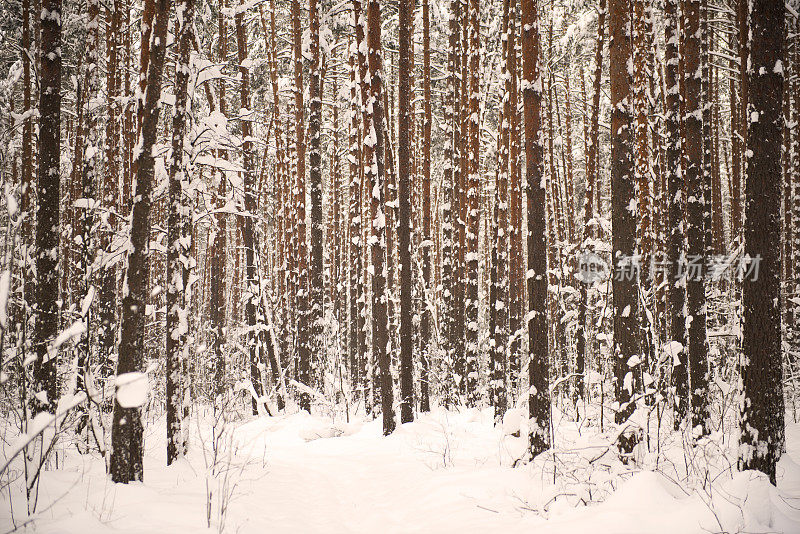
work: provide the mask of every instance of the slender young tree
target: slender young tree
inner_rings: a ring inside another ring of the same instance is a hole
[[[543,174],[543,149],[541,127],[542,81],[539,64],[540,48],[539,25],[537,0],[522,0],[522,46],[523,60],[522,83],[524,114],[526,172],[527,184],[527,253],[528,273],[527,277],[528,305],[529,380],[530,454],[533,459],[550,447],[549,351],[547,331],[547,275],[545,230],[546,222],[546,198]]]
[[[524,330],[523,317],[526,304],[525,300],[524,261],[522,245],[522,190],[520,156],[521,140],[520,115],[518,63],[519,47],[517,37],[519,10],[516,0],[514,0],[509,10],[509,42],[506,59],[507,69],[511,75],[510,92],[510,103],[509,182],[509,247],[510,251],[509,266],[509,291],[510,295],[509,328],[510,335],[509,352],[509,390],[512,396],[517,394],[520,378]]]
[[[602,77],[603,55],[605,36],[606,0],[599,0],[597,26],[597,40],[595,52],[595,70],[594,74],[590,124],[586,154],[586,186],[584,198],[584,221],[582,237],[582,247],[587,253],[591,251],[590,228],[599,207],[594,204],[595,189],[599,184],[597,173],[597,156],[599,149],[599,108]],[[583,280],[580,286],[580,293],[579,312],[576,335],[576,371],[578,375],[576,383],[576,393],[580,399],[584,399],[585,381],[585,365],[586,351],[589,345],[588,331],[586,327],[588,306],[588,280]]]
[[[321,365],[325,362],[322,321],[324,304],[323,243],[322,169],[321,131],[322,113],[322,76],[320,72],[320,36],[318,5],[317,0],[309,0],[309,22],[310,40],[309,45],[311,60],[309,72],[309,116],[308,131],[309,153],[309,185],[311,205],[311,256],[309,276],[309,293],[308,322],[311,338],[311,353],[314,357],[314,365]],[[315,374],[321,369],[314,369]]]
[[[400,280],[400,412],[401,423],[413,421],[414,394],[413,371],[413,331],[411,241],[411,186],[413,178],[411,174],[411,163],[413,120],[411,105],[411,58],[413,51],[412,39],[413,29],[413,0],[400,0],[398,20],[399,43],[398,132],[398,172],[399,184],[398,195],[399,215],[397,219]]]
[[[423,88],[422,161],[422,197],[423,201],[422,228],[422,259],[423,281],[420,326],[420,411],[425,412],[430,411],[430,394],[429,387],[431,360],[431,348],[432,337],[431,333],[432,313],[427,297],[433,290],[434,286],[432,278],[432,258],[431,197],[431,144],[432,116],[431,93],[431,64],[430,11],[429,0],[422,0],[423,44]]]
[[[81,247],[77,276],[80,281],[80,294],[88,298],[92,280],[92,270],[94,247],[94,234],[95,182],[98,177],[98,167],[100,151],[98,116],[91,103],[97,92],[99,84],[99,43],[100,6],[98,0],[91,0],[87,5],[87,55],[84,66],[84,94],[83,114],[86,132],[83,149],[83,167],[81,174],[81,195],[85,203],[80,217]],[[78,355],[79,383],[88,384],[91,351],[89,327],[91,323],[90,308],[85,308],[83,319],[85,327],[85,334],[78,344]]]
[[[740,427],[739,468],[759,470],[767,474],[772,484],[776,483],[776,465],[785,449],[783,378],[781,347],[780,294],[781,259],[776,244],[780,242],[780,169],[782,137],[782,99],[784,79],[782,64],[784,41],[783,27],[785,8],[784,3],[765,0],[753,0],[750,14],[750,51],[747,71],[749,92],[747,114],[749,118],[746,143],[747,149],[745,195],[746,199],[744,222],[744,257],[750,260],[743,279],[743,328],[741,370],[743,389],[740,410]]]
[[[491,342],[490,399],[495,409],[495,420],[501,419],[507,407],[507,390],[506,381],[508,361],[508,238],[508,183],[510,136],[510,116],[512,112],[510,91],[512,74],[508,69],[510,19],[511,11],[511,0],[504,0],[501,41],[504,61],[503,71],[504,83],[500,116],[499,157],[494,196],[495,211],[492,222],[491,281],[490,294],[490,330]]]
[[[129,215],[130,201],[123,204],[117,202],[117,188],[119,183],[118,146],[117,102],[119,94],[118,73],[117,36],[119,30],[119,14],[121,9],[117,2],[107,2],[106,7],[106,47],[107,51],[106,94],[107,112],[105,134],[105,175],[98,189],[102,200],[102,208],[112,215],[119,209]],[[97,335],[98,343],[98,357],[101,375],[106,378],[113,374],[115,354],[117,350],[117,325],[118,315],[117,280],[117,269],[110,264],[112,239],[115,231],[115,218],[111,215],[104,220],[101,228],[99,244],[102,268],[98,294],[98,311],[99,327]],[[150,23],[152,23],[152,14],[155,9],[152,0],[145,3],[142,24],[142,49],[149,49],[152,30],[145,25],[149,8]],[[146,87],[146,76],[142,75],[136,98],[137,110],[143,110]],[[137,111],[140,125],[143,113]],[[147,42],[143,32],[147,32]],[[137,130],[137,140],[141,132]]]
[[[183,401],[186,384],[185,370],[188,353],[187,341],[188,327],[188,304],[190,300],[188,283],[191,261],[190,253],[191,247],[189,174],[186,141],[187,123],[191,114],[191,101],[188,94],[188,83],[190,74],[191,30],[194,19],[194,0],[181,0],[176,6],[177,33],[179,48],[175,67],[176,85],[176,99],[172,121],[172,153],[169,165],[169,197],[167,271],[166,366],[167,457],[167,465],[171,464],[187,451],[182,431]]]
[[[32,210],[33,186],[33,120],[30,112],[33,108],[31,85],[31,65],[34,60],[31,44],[31,0],[22,0],[22,56],[23,110],[25,117],[22,126],[21,164],[20,175],[20,214],[22,238],[21,259],[23,277],[20,330],[23,352],[27,352],[29,346],[27,341],[30,331],[31,308],[35,291],[35,272],[32,255],[32,241],[33,215]]]
[[[147,82],[144,106],[140,111],[142,115],[142,130],[137,143],[141,148],[136,156],[135,199],[133,206],[131,229],[131,249],[129,253],[126,278],[127,294],[123,296],[117,377],[117,381],[144,380],[144,353],[145,307],[148,300],[149,261],[150,257],[151,199],[155,169],[155,159],[152,150],[156,140],[160,108],[159,104],[170,7],[169,0],[157,0],[150,61],[147,72]],[[120,399],[116,396],[113,413],[112,442],[113,446],[110,461],[110,471],[113,482],[124,483],[143,480],[143,430],[141,418],[141,406],[120,403]]]
[[[217,401],[221,401],[226,391],[226,297],[225,288],[227,268],[227,213],[218,213],[216,220],[216,227],[209,240],[211,261],[210,272],[210,297],[209,301],[211,321],[211,343],[214,361],[214,393]],[[226,4],[221,0],[218,15],[218,54],[220,62],[227,56],[227,28],[223,10]],[[227,186],[228,179],[224,170],[215,174],[216,190],[215,208],[221,210],[226,206],[228,194]],[[224,118],[227,112],[225,80],[219,80],[218,109]],[[225,151],[219,151],[218,157],[224,158],[228,157]]]
[[[350,167],[350,204],[349,208],[350,232],[349,265],[350,269],[349,292],[349,346],[351,373],[351,387],[357,392],[362,389],[363,381],[362,367],[366,352],[365,311],[365,297],[362,274],[363,266],[362,260],[361,175],[361,163],[362,153],[359,141],[360,137],[361,103],[358,84],[356,80],[360,78],[358,70],[358,38],[353,43],[350,53],[351,84],[350,91]],[[353,21],[354,33],[358,34],[360,29],[361,3],[356,0],[353,4]]]

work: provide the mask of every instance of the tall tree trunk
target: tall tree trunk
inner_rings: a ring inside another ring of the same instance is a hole
[[[311,377],[312,339],[309,308],[308,252],[306,244],[306,222],[305,137],[303,91],[303,70],[302,35],[299,0],[292,0],[291,9],[293,49],[295,109],[296,143],[296,171],[295,202],[297,207],[295,232],[297,264],[298,361],[298,381],[305,386],[312,387]],[[300,392],[300,408],[310,412],[310,394],[305,390]]]
[[[176,99],[172,123],[172,153],[169,165],[169,199],[167,261],[166,374],[167,466],[186,453],[186,444],[182,430],[183,402],[187,378],[185,374],[188,351],[187,341],[190,294],[188,284],[191,260],[191,215],[187,150],[185,140],[188,120],[190,116],[191,101],[188,97],[188,84],[190,73],[191,35],[194,18],[194,0],[181,0],[176,9],[179,14],[176,18],[179,49],[175,67],[176,86],[175,91]]]
[[[83,155],[83,168],[79,170],[81,175],[80,186],[80,196],[84,199],[85,205],[82,209],[79,223],[80,229],[80,249],[76,277],[79,281],[79,298],[87,298],[92,284],[92,267],[94,260],[94,236],[95,182],[97,175],[99,148],[99,132],[97,114],[92,108],[91,103],[98,90],[99,38],[100,9],[99,1],[93,0],[87,3],[87,54],[84,65],[83,114],[86,132],[82,149]],[[90,308],[86,308],[82,318],[85,328],[85,334],[78,344],[78,383],[86,386],[89,374],[91,349],[89,328],[91,324]]]
[[[507,71],[511,73],[510,96],[510,108],[509,177],[510,181],[509,190],[510,219],[509,223],[510,249],[510,275],[509,286],[510,298],[509,331],[511,335],[509,346],[509,389],[512,396],[517,394],[520,377],[524,329],[523,319],[525,304],[524,259],[522,249],[522,191],[520,157],[520,107],[518,88],[518,49],[517,33],[519,14],[518,3],[514,0],[510,8],[508,55],[506,59]]]
[[[60,129],[61,105],[61,0],[43,0],[40,21],[41,34],[40,55],[39,140],[38,163],[38,207],[36,219],[36,302],[37,308],[34,333],[34,343],[36,358],[33,367],[33,392],[46,392],[46,399],[34,395],[32,409],[34,414],[45,411],[55,413],[58,397],[57,354],[51,353],[50,344],[55,338],[58,327],[59,239],[61,134]]]
[[[411,89],[410,85],[413,24],[413,0],[400,0],[398,26],[399,40],[398,141],[398,176],[399,182],[398,199],[399,211],[397,220],[398,236],[400,280],[400,409],[401,423],[412,422],[414,403],[413,365],[412,282],[411,246],[411,186],[413,178],[411,174],[411,139],[414,122],[411,107]]]
[[[489,304],[490,308],[491,365],[490,376],[490,395],[496,422],[502,418],[507,408],[507,390],[506,381],[508,361],[508,312],[509,308],[508,295],[508,203],[510,128],[510,117],[512,113],[511,92],[511,75],[507,59],[511,52],[509,34],[510,30],[511,0],[504,0],[503,7],[502,34],[503,73],[504,81],[502,101],[500,112],[499,158],[494,197],[495,210],[492,223],[491,280]]]
[[[393,405],[393,388],[390,365],[390,358],[387,351],[388,329],[385,262],[386,250],[386,219],[384,211],[384,189],[385,171],[383,163],[384,133],[384,114],[382,94],[382,82],[383,72],[381,52],[381,13],[379,0],[369,0],[367,12],[368,26],[368,44],[370,83],[370,96],[367,109],[372,111],[369,129],[366,134],[365,147],[371,144],[374,150],[372,162],[367,161],[367,174],[372,185],[372,225],[373,229],[371,249],[372,257],[373,356],[379,370],[379,375],[384,435],[389,435],[395,428]]]
[[[457,151],[454,155],[454,165],[458,164],[458,174],[454,175],[455,187],[453,210],[457,238],[455,246],[454,259],[455,286],[453,313],[454,366],[459,401],[463,402],[466,393],[467,375],[466,350],[466,297],[467,285],[466,256],[466,242],[468,206],[467,200],[468,176],[468,143],[469,139],[468,112],[468,31],[469,27],[468,14],[468,0],[459,0],[458,11],[456,12],[458,33],[456,59],[454,70],[457,74],[459,91],[456,103],[458,128],[457,133]]]
[[[378,394],[370,375],[374,373],[375,362],[371,361],[366,342],[366,318],[368,314],[367,294],[372,278],[369,272],[372,264],[372,230],[371,215],[373,191],[369,172],[374,162],[375,145],[371,138],[373,109],[368,106],[371,96],[370,86],[371,80],[368,67],[367,20],[367,10],[361,8],[361,3],[357,0],[353,0],[356,19],[356,44],[360,85],[362,138],[361,162],[362,194],[364,201],[361,207],[361,221],[370,221],[362,225],[362,254],[363,252],[362,264],[366,266],[360,282],[364,288],[364,300],[362,308],[363,331],[358,342],[364,340],[360,369],[363,373],[362,378],[366,413],[372,412],[375,400],[374,396]]]
[[[442,183],[443,194],[442,217],[442,285],[444,310],[442,324],[442,340],[446,371],[446,379],[456,378],[457,364],[457,329],[456,325],[458,312],[456,295],[458,286],[457,251],[458,204],[457,200],[460,169],[458,159],[458,153],[460,141],[460,129],[458,109],[460,93],[460,86],[458,70],[459,60],[459,39],[460,31],[458,19],[460,0],[451,0],[448,27],[448,59],[447,74],[448,90],[445,97],[444,121],[447,135],[444,153],[444,165]],[[448,382],[444,389],[445,397],[443,401],[446,407],[454,400],[457,384]]]
[[[431,278],[432,242],[431,213],[431,132],[432,126],[431,85],[430,30],[430,13],[429,0],[422,0],[423,44],[423,100],[422,151],[422,243],[422,262],[423,276],[421,297],[420,340],[420,411],[425,412],[430,411],[430,397],[429,386],[431,346],[432,341],[431,330],[432,311],[428,305],[428,295],[433,293],[435,285]]]
[[[684,177],[687,197],[686,212],[687,260],[704,266],[706,240],[705,211],[705,174],[703,170],[703,135],[700,22],[700,0],[687,0],[684,7],[685,43],[684,54],[685,122],[685,143],[686,173]],[[686,300],[690,407],[692,416],[691,427],[704,436],[708,430],[707,390],[708,386],[708,343],[706,335],[706,313],[705,284],[701,273],[692,273],[687,267],[686,288]]]
[[[241,221],[242,238],[245,250],[245,318],[248,329],[247,344],[249,355],[250,378],[256,395],[261,397],[263,393],[264,348],[262,344],[264,333],[264,313],[262,305],[261,282],[256,263],[256,256],[258,252],[257,237],[254,219],[257,215],[257,201],[258,193],[254,168],[252,141],[252,123],[250,97],[250,75],[249,68],[245,66],[248,58],[247,39],[243,13],[238,9],[235,16],[235,22],[237,41],[237,53],[241,80],[240,89],[240,107],[244,115],[241,121],[241,129],[243,140],[242,150],[244,207],[246,214]],[[252,398],[253,415],[258,413],[257,400]],[[267,328],[266,335],[271,337],[271,331]]]
[[[159,104],[169,16],[169,0],[157,0],[150,64],[147,73],[147,87],[142,114],[142,132],[137,143],[141,148],[136,157],[136,177],[131,229],[131,249],[128,256],[127,275],[127,294],[123,297],[117,378],[117,382],[128,380],[147,380],[146,375],[141,374],[144,370],[144,351],[145,307],[148,298],[150,218],[151,200],[155,167],[155,160],[152,150],[156,140],[160,108]],[[141,406],[121,405],[117,396],[114,403],[112,438],[113,447],[110,462],[110,470],[113,482],[143,481],[143,430],[141,418]]]
[[[355,40],[350,52],[351,83],[350,96],[350,194],[350,266],[349,301],[350,305],[349,324],[351,379],[351,387],[363,395],[363,376],[362,371],[364,359],[366,355],[365,308],[365,297],[362,274],[363,269],[362,256],[361,180],[362,154],[360,143],[359,127],[361,116],[361,105],[358,80],[360,77],[357,57],[359,53],[358,44],[363,41],[363,37]],[[355,34],[360,32],[361,5],[359,1],[353,1],[353,23]]]
[[[793,254],[793,269],[792,273],[793,283],[790,287],[796,297],[800,297],[800,17],[794,17],[794,50],[792,62],[794,67],[793,112],[792,118],[794,139],[792,146],[792,171],[793,175],[792,192],[793,199],[792,208],[792,224],[794,231]],[[800,300],[795,299],[793,309],[794,333],[793,346],[796,351],[800,349]]]
[[[584,223],[582,233],[581,248],[586,252],[591,252],[591,225],[598,207],[594,203],[595,189],[599,184],[597,173],[597,156],[599,149],[599,109],[602,75],[603,53],[605,38],[606,0],[600,0],[598,8],[597,33],[597,40],[595,52],[595,67],[590,125],[588,137],[588,145],[586,153],[586,186],[584,200]],[[584,399],[585,381],[585,366],[586,352],[590,345],[589,340],[589,334],[586,327],[588,306],[588,288],[589,280],[583,280],[580,287],[580,296],[579,311],[576,335],[576,371],[578,375],[576,383],[577,394],[579,399]]]
[[[227,276],[227,213],[218,213],[216,223],[216,231],[212,231],[212,238],[209,245],[212,249],[211,253],[210,294],[210,308],[212,335],[212,348],[214,356],[214,394],[219,402],[226,391],[226,321],[226,294],[225,287]],[[221,64],[227,55],[227,30],[223,11],[221,8],[218,12],[218,58]],[[218,181],[215,208],[220,210],[227,205],[227,174],[223,171],[219,171],[216,178]],[[225,80],[219,80],[219,111],[224,117],[226,114],[226,101]],[[221,150],[218,156],[224,159],[228,156]],[[221,0],[220,7],[224,9],[225,1]]]
[[[468,406],[475,406],[480,398],[478,386],[479,360],[479,303],[478,299],[479,267],[480,192],[479,174],[480,160],[479,79],[480,39],[479,10],[479,0],[469,0],[468,18],[469,28],[469,41],[463,44],[468,50],[469,65],[463,67],[468,73],[469,89],[467,127],[468,143],[466,187],[466,248],[465,252],[466,286],[465,311],[466,333],[465,349],[466,367],[466,393]]]
[[[118,210],[117,193],[117,186],[119,182],[118,147],[118,131],[116,102],[118,95],[118,72],[117,35],[119,28],[119,7],[117,2],[111,6],[106,4],[106,44],[108,56],[106,90],[106,101],[108,108],[106,120],[106,166],[104,180],[100,186],[103,208],[112,214]],[[102,272],[98,297],[98,313],[100,325],[98,336],[98,357],[101,375],[109,378],[113,372],[117,335],[117,271],[116,267],[107,264],[111,251],[112,240],[115,230],[115,217],[109,216],[104,222],[100,237],[100,243]],[[140,120],[144,109],[144,91],[137,96],[137,110]],[[146,82],[142,82],[142,86],[146,88]],[[151,12],[155,9],[150,5]]]
[[[747,73],[750,92],[748,100],[747,153],[745,193],[746,199],[744,230],[744,258],[750,258],[749,267],[753,271],[745,274],[743,281],[743,330],[741,367],[743,391],[740,419],[739,469],[758,469],[767,474],[774,485],[776,481],[776,464],[785,449],[783,380],[781,351],[780,296],[781,258],[775,243],[780,242],[780,159],[782,139],[782,98],[784,78],[783,70],[775,67],[782,61],[784,44],[784,3],[765,0],[753,0],[750,15],[750,50]]]
[[[22,27],[23,103],[23,112],[26,117],[22,125],[22,141],[20,183],[20,215],[22,240],[21,257],[23,280],[20,333],[21,335],[23,352],[27,352],[29,335],[29,323],[31,316],[31,307],[34,296],[36,280],[33,263],[31,241],[34,214],[32,208],[32,191],[34,187],[33,176],[33,121],[31,117],[32,104],[31,77],[31,64],[34,60],[31,42],[31,22],[30,18],[31,0],[22,0]]]
[[[632,259],[636,252],[637,211],[629,208],[636,203],[636,195],[633,153],[633,120],[631,108],[631,73],[628,66],[631,59],[631,36],[629,4],[627,0],[609,0],[609,45],[611,92],[611,145],[612,239],[612,260],[614,264],[613,295],[613,348],[615,387],[615,396],[618,407],[614,421],[621,426],[633,413],[635,406],[632,401],[634,368],[639,357],[640,342],[638,284],[638,276]],[[621,452],[630,453],[634,444],[620,440]]]
[[[688,368],[686,354],[686,323],[685,318],[686,288],[685,271],[679,270],[679,263],[684,253],[684,178],[681,172],[681,127],[682,119],[680,112],[678,37],[678,0],[667,0],[665,4],[666,23],[665,28],[665,80],[666,86],[665,109],[665,140],[668,210],[667,216],[669,231],[667,239],[666,254],[667,270],[666,274],[668,286],[666,311],[670,326],[670,332],[668,337],[672,371],[672,385],[675,390],[674,407],[674,423],[677,430],[688,411]]]
[[[317,0],[309,0],[310,41],[309,45],[311,57],[309,88],[309,125],[308,129],[309,149],[309,183],[311,206],[311,257],[309,278],[310,288],[309,293],[308,322],[311,338],[309,347],[314,358],[312,375],[321,375],[322,371],[321,367],[326,361],[323,337],[324,281],[323,270],[323,239],[322,174],[322,154],[320,144],[322,113],[322,79],[320,72],[319,17]]]
[[[274,0],[270,2],[270,28],[268,33],[262,7],[258,7],[265,39],[269,34],[269,51],[270,79],[272,98],[273,127],[276,145],[276,185],[281,197],[278,217],[279,263],[282,273],[286,273],[288,264],[286,260],[287,252],[287,201],[284,194],[289,175],[287,166],[282,124],[280,116],[280,106],[278,86],[278,75],[275,13]],[[285,404],[280,367],[280,363],[277,358],[271,365],[274,384],[277,392],[277,410],[284,410]],[[284,295],[286,288],[286,274],[281,274],[277,281],[280,303],[285,302]],[[279,342],[280,354],[286,354],[288,350],[287,336],[282,336]],[[280,305],[281,315],[285,318],[288,314],[286,307]],[[273,337],[273,331],[269,328],[267,335]]]
[[[522,10],[523,92],[528,221],[527,226],[527,251],[528,273],[527,277],[528,301],[529,384],[530,450],[532,459],[548,449],[551,443],[550,434],[549,356],[547,329],[547,274],[545,228],[546,214],[545,204],[546,198],[543,176],[543,151],[541,127],[542,80],[539,66],[540,44],[537,0],[522,0]]]

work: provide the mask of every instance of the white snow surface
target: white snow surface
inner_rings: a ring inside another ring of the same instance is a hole
[[[502,425],[493,426],[491,410],[437,411],[419,416],[417,422],[401,425],[389,438],[381,435],[381,419],[349,422],[300,413],[270,417],[250,417],[229,423],[222,472],[229,472],[228,490],[222,490],[222,476],[210,476],[210,411],[202,409],[190,424],[190,455],[166,468],[164,417],[146,423],[145,483],[113,484],[105,473],[103,460],[97,455],[77,453],[74,445],[63,445],[58,469],[44,472],[40,490],[40,513],[26,531],[49,533],[172,533],[221,532],[264,533],[573,533],[654,534],[726,532],[800,532],[800,424],[787,429],[788,454],[780,461],[777,490],[757,472],[735,473],[723,467],[709,491],[683,489],[675,482],[685,465],[684,451],[678,446],[662,456],[668,458],[658,472],[621,464],[612,452],[604,453],[613,430],[603,435],[562,418],[556,450],[557,482],[553,483],[553,451],[546,453],[534,462],[514,467],[509,452],[518,445],[510,432],[527,423],[522,410],[511,410]],[[0,531],[10,530],[9,492],[4,483],[0,499]],[[16,522],[24,521],[24,489],[18,484],[11,484]],[[219,497],[230,494],[227,514],[222,522],[218,513]],[[210,530],[206,524],[207,483],[213,492]],[[568,482],[575,475],[581,482]]]

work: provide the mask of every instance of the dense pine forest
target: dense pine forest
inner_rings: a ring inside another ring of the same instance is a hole
[[[800,0],[144,0],[1,0],[0,32],[0,531],[85,532],[784,532],[800,532]]]

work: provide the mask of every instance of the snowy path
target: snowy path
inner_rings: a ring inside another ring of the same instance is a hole
[[[396,533],[577,533],[642,534],[683,532],[700,534],[722,530],[701,496],[688,496],[661,475],[647,471],[621,477],[615,483],[616,491],[604,503],[575,507],[575,499],[551,499],[566,486],[552,486],[552,475],[543,479],[541,465],[527,465],[516,469],[501,465],[502,440],[488,413],[469,412],[426,416],[412,424],[402,426],[388,439],[380,435],[380,422],[332,425],[328,420],[303,414],[257,419],[237,426],[233,434],[234,460],[229,463],[229,490],[220,490],[219,479],[212,481],[212,529],[206,527],[207,490],[202,442],[196,434],[189,458],[170,468],[164,468],[163,425],[151,429],[146,441],[145,484],[115,485],[109,482],[98,459],[70,455],[66,468],[45,474],[41,502],[59,501],[36,521],[37,532],[78,533],[112,532],[133,533],[171,533],[218,532],[220,496],[229,495],[223,532],[327,534]],[[727,531],[800,533],[800,425],[788,430],[789,452],[780,465],[783,473],[780,494],[749,474],[739,474],[715,491],[714,510]],[[11,522],[0,514],[0,533]],[[545,513],[534,512],[547,504]]]
[[[476,458],[472,468],[442,467],[445,438],[442,432],[432,428],[420,433],[401,428],[396,435],[387,439],[366,430],[353,436],[344,436],[301,443],[274,437],[268,445],[270,490],[266,493],[254,492],[251,496],[272,504],[249,516],[252,525],[273,525],[278,531],[364,533],[387,532],[492,532],[501,524],[507,528],[520,524],[523,513],[504,514],[502,522],[498,511],[492,509],[492,493],[504,493],[504,482],[520,476],[514,470],[498,468],[495,460],[491,467],[479,466],[490,462],[489,458]],[[498,477],[498,469],[506,471],[505,476]]]

